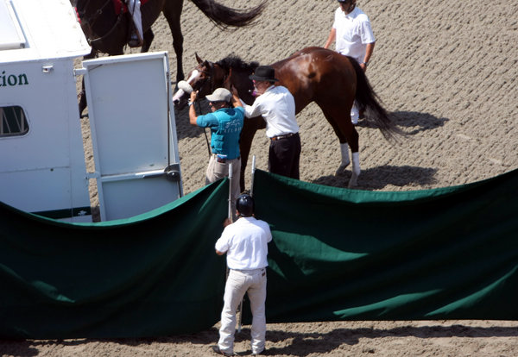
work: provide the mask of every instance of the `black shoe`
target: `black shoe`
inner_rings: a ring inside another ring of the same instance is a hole
[[[260,352],[256,353],[252,353],[253,356],[263,355],[267,355],[268,354],[266,348],[264,349]]]
[[[227,353],[223,351],[220,350],[219,346],[215,345],[213,346],[211,346],[213,351],[217,354],[225,356],[234,356],[234,354]]]

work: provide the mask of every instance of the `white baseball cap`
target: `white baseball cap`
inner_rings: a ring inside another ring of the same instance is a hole
[[[224,88],[217,88],[211,95],[207,95],[206,98],[211,102],[230,102],[232,95],[230,91]]]

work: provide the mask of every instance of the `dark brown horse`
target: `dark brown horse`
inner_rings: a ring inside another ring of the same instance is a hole
[[[272,64],[276,71],[277,84],[287,87],[295,98],[296,114],[314,101],[321,109],[339,139],[342,157],[337,173],[342,171],[351,163],[347,143],[352,153],[352,174],[348,187],[355,187],[360,172],[358,134],[351,121],[350,112],[355,99],[359,108],[365,109],[365,120],[380,129],[385,138],[391,139],[403,133],[390,119],[360,66],[355,60],[331,50],[318,47],[309,47],[297,52],[288,58]],[[215,63],[203,60],[196,55],[198,66],[188,76],[187,83],[195,90],[199,91],[198,96],[202,98],[218,87],[231,84],[236,87],[242,100],[250,105],[254,99],[252,95],[253,83],[248,77],[259,64],[255,62],[247,64],[234,55]],[[258,129],[266,127],[262,117],[246,119],[241,135],[240,148],[242,160],[241,187],[244,188],[244,174],[253,137]],[[186,105],[189,96],[181,89],[172,97],[176,107],[180,109]]]
[[[123,54],[123,50],[129,39],[129,28],[132,21],[128,12],[116,10],[124,8],[120,0],[76,0],[76,8],[81,21],[81,26],[92,47],[92,52],[87,58],[92,58],[99,52],[115,55]],[[147,52],[154,37],[151,27],[162,11],[167,20],[173,37],[173,47],[175,51],[177,62],[177,68],[176,77],[178,82],[184,78],[183,67],[183,38],[180,21],[183,4],[183,0],[141,0],[142,25],[144,33],[144,44],[141,52]],[[241,27],[249,25],[261,14],[265,6],[265,2],[247,11],[233,9],[220,4],[213,0],[191,0],[216,26],[223,29],[230,27]],[[86,104],[80,106],[82,112]]]

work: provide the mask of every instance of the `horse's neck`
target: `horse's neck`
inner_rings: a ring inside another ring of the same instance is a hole
[[[252,104],[255,99],[253,95],[253,90],[254,88],[252,80],[249,79],[249,77],[252,73],[252,70],[247,70],[239,69],[232,72],[232,77],[231,81],[233,85],[237,88],[240,98],[248,104]]]

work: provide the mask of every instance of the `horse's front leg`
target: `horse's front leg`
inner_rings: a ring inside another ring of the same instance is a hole
[[[173,46],[176,56],[177,66],[176,79],[176,83],[184,79],[183,66],[183,45],[184,39],[181,28],[181,16],[183,5],[183,0],[170,0],[166,1],[163,13],[167,20],[170,28],[173,39]]]
[[[144,32],[144,43],[141,49],[141,53],[146,53],[148,52],[150,48],[154,38],[154,34],[151,28]]]

